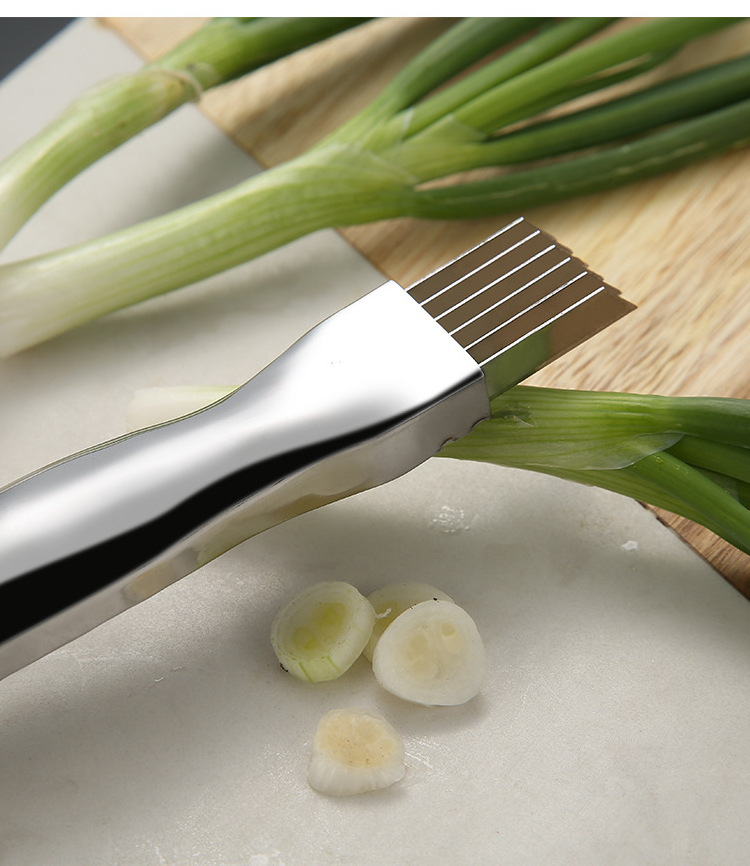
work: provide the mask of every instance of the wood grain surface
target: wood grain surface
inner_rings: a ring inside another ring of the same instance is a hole
[[[750,149],[744,149],[667,175],[600,194],[526,211],[524,216],[555,236],[638,306],[638,310],[535,376],[531,382],[555,387],[750,398]],[[266,167],[297,155],[369,101],[402,64],[452,22],[446,19],[399,19],[375,20],[204,95],[199,107],[222,129]],[[517,214],[489,219],[433,223],[402,219],[341,231],[344,236],[386,275],[406,285],[483,239]],[[746,596],[750,598],[750,558],[694,523],[659,511],[660,517]],[[154,59],[201,25],[204,19],[102,18],[145,59]],[[654,80],[748,50],[750,23],[703,38],[649,76]]]

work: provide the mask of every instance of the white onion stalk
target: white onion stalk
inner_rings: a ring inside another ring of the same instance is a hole
[[[298,678],[312,683],[335,679],[345,672],[361,654],[370,637],[375,619],[374,611],[368,600],[353,586],[344,582],[320,582],[309,587],[290,600],[276,615],[271,628],[271,643],[278,659],[284,669]]]
[[[372,633],[363,654],[371,661],[375,647],[384,631],[393,621],[396,617],[415,604],[432,599],[449,601],[453,600],[445,593],[433,586],[422,582],[411,581],[390,584],[379,589],[370,594],[368,598],[375,612],[376,618]]]
[[[454,706],[465,703],[478,694],[484,681],[487,669],[487,661],[483,643],[473,619],[460,606],[448,601],[428,600],[409,608],[399,616],[386,628],[375,647],[373,658],[373,670],[378,681],[383,688],[402,699],[426,705]]]
[[[46,200],[70,180],[100,158],[189,101],[198,101],[204,91],[233,80],[275,60],[358,24],[366,19],[338,18],[222,18],[212,19],[163,56],[133,73],[113,77],[100,83],[71,103],[59,116],[0,164],[0,249]]]
[[[400,736],[384,717],[375,712],[353,709],[337,709],[329,712],[320,721],[313,742],[313,751],[308,773],[309,785],[319,792],[335,796],[353,795],[384,788],[400,780],[405,775],[404,748]]]

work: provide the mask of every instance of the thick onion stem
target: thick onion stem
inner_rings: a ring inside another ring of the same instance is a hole
[[[205,90],[224,83],[308,45],[359,23],[364,19],[340,18],[220,18],[211,21],[164,56],[134,73],[118,76],[103,82],[70,104],[61,115],[0,165],[0,249],[4,246],[41,205],[70,180],[106,154],[187,102],[197,101]]]

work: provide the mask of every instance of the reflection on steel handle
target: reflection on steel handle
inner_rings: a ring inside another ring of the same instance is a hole
[[[446,440],[462,436],[490,412],[481,368],[398,285],[389,282],[312,330],[278,359],[232,395],[205,410],[92,449],[47,468],[0,492],[0,677],[7,675],[149,596],[260,531],[308,510],[396,478],[436,452]]]

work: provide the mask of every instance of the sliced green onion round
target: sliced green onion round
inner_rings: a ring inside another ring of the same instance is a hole
[[[418,603],[432,599],[453,601],[448,595],[430,584],[414,581],[389,584],[371,593],[368,598],[375,611],[376,618],[371,637],[364,651],[364,655],[371,661],[375,647],[385,629],[398,616],[410,607]]]
[[[335,679],[346,671],[361,654],[370,637],[375,619],[374,611],[368,600],[353,586],[344,582],[323,582],[312,585],[296,596],[281,609],[274,619],[271,630],[271,643],[278,659],[283,668],[298,678],[311,682],[317,682]]]
[[[457,705],[465,703],[478,693],[486,676],[487,662],[483,643],[475,623],[466,611],[450,601],[430,600],[419,603],[405,611],[386,628],[375,647],[372,661],[374,674],[381,686],[398,697],[424,705]]]
[[[400,780],[405,775],[404,748],[400,736],[385,718],[376,712],[354,709],[337,709],[329,712],[320,721],[313,742],[313,751],[308,773],[309,784],[317,791],[334,796],[353,795],[386,787]]]

